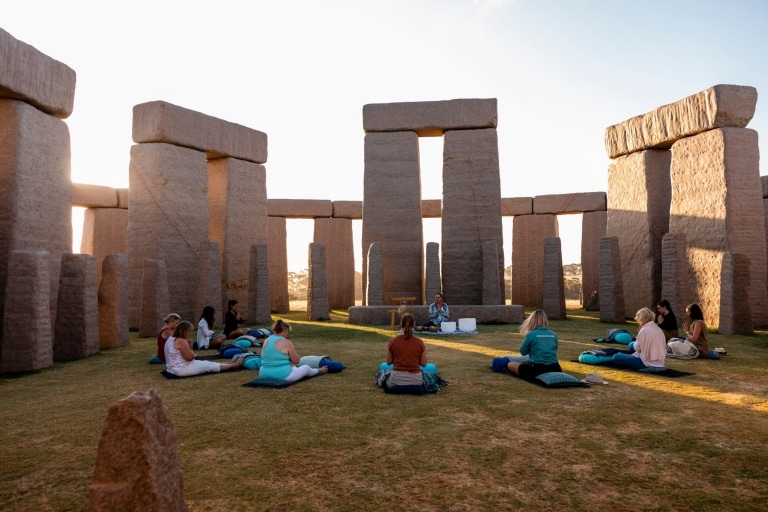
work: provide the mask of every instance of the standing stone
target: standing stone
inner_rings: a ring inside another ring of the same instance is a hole
[[[622,266],[621,262],[619,242],[617,237],[607,237],[600,238],[599,266],[600,278],[599,296],[600,300],[600,322],[624,323],[626,318],[622,275],[621,270]]]
[[[279,315],[290,311],[290,299],[288,283],[288,270],[286,240],[287,236],[286,221],[285,217],[268,217],[268,224],[269,229],[268,240],[268,268],[272,270],[269,273],[269,285],[270,295],[269,299],[270,309]]]
[[[0,99],[0,192],[4,198],[0,203],[0,290],[6,290],[7,272],[10,252],[19,250],[47,251],[50,257],[46,261],[50,266],[48,270],[50,303],[46,303],[51,321],[55,320],[61,261],[62,254],[72,253],[72,198],[70,136],[66,123],[24,102],[11,99]],[[0,292],[0,312],[7,296]],[[0,318],[0,332],[4,332],[2,326],[4,319]],[[4,77],[8,70],[0,68]],[[52,325],[47,332],[52,333]]]
[[[621,274],[624,281],[623,285],[626,310],[633,314],[639,309],[656,304],[661,298],[661,275],[662,271],[661,244],[662,238],[669,230],[669,215],[671,191],[670,178],[670,163],[672,155],[669,150],[648,150],[617,158],[610,164],[608,172],[608,203],[606,235],[618,237],[622,263]]]
[[[209,222],[207,185],[208,181],[206,153],[162,143],[144,143],[131,146],[129,219],[127,232],[129,276],[129,321],[132,328],[139,327],[141,306],[141,277],[145,259],[163,260],[167,266],[170,304],[170,309],[184,318],[197,318],[201,312],[195,310],[197,291],[198,250],[201,242],[209,240]]]
[[[139,337],[156,336],[163,324],[163,320],[170,311],[169,300],[168,274],[165,261],[160,260],[145,259],[142,277],[141,315],[139,327]],[[181,318],[197,318],[192,315]]]
[[[102,277],[100,282],[98,295],[100,348],[107,348],[123,346],[129,343],[129,332],[127,311],[128,297],[128,277],[127,256],[123,254],[113,254],[105,256],[102,266]]]
[[[237,300],[242,311],[248,311],[248,291],[250,256],[250,246],[254,243],[267,243],[268,237],[266,179],[266,168],[262,165],[232,158],[208,159],[208,186],[210,226],[210,237],[218,243],[221,251],[221,285],[220,304],[215,306],[217,310],[225,312],[227,302],[232,299]]]
[[[750,262],[747,256],[743,254],[728,252],[723,255],[720,314],[718,332],[722,334],[754,334],[752,323],[752,316],[750,304]]]
[[[680,327],[685,320],[684,313],[686,306],[690,303],[688,277],[689,272],[686,254],[686,236],[681,233],[666,233],[662,240],[662,293],[661,298],[668,301]]]
[[[482,300],[481,305],[496,305],[503,304],[504,299],[498,288],[499,270],[497,265],[499,248],[496,241],[490,240],[482,243],[482,260],[483,278],[482,282],[483,286]]]
[[[497,129],[447,131],[444,137],[443,164],[443,204],[441,257],[443,290],[446,296],[451,297],[451,304],[462,305],[477,305],[483,302],[483,271],[482,242],[493,241],[497,244],[497,272],[500,303],[504,304],[504,265],[498,142]]]
[[[194,317],[198,319],[203,310],[206,306],[212,306],[215,310],[214,322],[218,325],[223,325],[224,312],[226,308],[222,303],[221,256],[219,245],[216,241],[210,240],[202,241],[198,251],[197,290],[197,295],[195,305],[195,311],[198,316]]]
[[[566,309],[564,283],[564,276],[562,260],[561,241],[559,237],[547,237],[544,241],[543,285],[543,297],[542,308],[549,318],[560,319],[566,319]]]
[[[355,281],[354,252],[352,220],[340,218],[315,218],[314,223],[314,242],[323,244],[326,248],[326,270],[327,276],[329,309],[345,309],[355,305]]]
[[[91,254],[65,254],[62,258],[61,271],[53,352],[54,361],[69,361],[83,358],[98,352],[100,346],[99,335],[96,259]]]
[[[252,244],[250,249],[249,278],[249,309],[247,315],[248,321],[258,323],[267,323],[271,322],[270,300],[270,289],[269,248],[267,244],[261,243]]]
[[[384,292],[384,300],[390,302],[391,297],[406,296],[416,296],[418,301],[422,299],[423,259],[423,230],[421,214],[421,194],[418,137],[415,132],[369,133],[365,134],[365,162],[362,236],[363,260],[363,282],[367,282],[367,249],[374,242],[381,243]]]
[[[512,303],[539,309],[543,304],[543,273],[544,251],[544,239],[550,236],[554,237],[558,236],[558,229],[557,216],[550,214],[542,215],[522,215],[513,217],[512,288]]]
[[[0,373],[25,372],[48,367],[53,364],[53,350],[50,311],[50,291],[49,262],[50,254],[45,251],[12,251],[7,256],[7,265],[4,273],[7,277],[3,291],[9,299],[5,301],[3,313],[3,338],[0,347]]]
[[[754,130],[738,128],[721,128],[679,140],[672,149],[674,155],[671,173],[673,194],[671,207],[670,232],[685,233],[687,238],[687,254],[690,272],[691,300],[701,305],[707,326],[716,327],[720,319],[723,255],[729,252],[747,255],[750,271],[750,303],[753,327],[768,326],[768,290],[766,286],[766,227],[759,168],[758,137]]]
[[[431,303],[435,295],[442,292],[440,269],[440,259],[439,244],[435,242],[429,242],[426,244],[425,267],[425,303]]]
[[[364,282],[365,290],[366,305],[371,306],[380,306],[384,305],[384,286],[382,256],[382,248],[380,243],[375,242],[370,245],[367,254],[367,282]]]
[[[581,255],[582,277],[582,301],[585,305],[589,298],[599,290],[599,256],[600,238],[606,235],[607,215],[606,211],[583,212],[582,220]]]
[[[324,244],[318,243],[309,244],[308,278],[307,301],[307,312],[309,320],[321,320],[330,318],[329,310],[326,265],[326,250]]]
[[[102,275],[102,265],[106,256],[112,254],[127,254],[127,246],[128,210],[119,208],[87,208],[84,212],[83,228],[80,251],[83,254],[89,254],[94,256],[96,260],[97,276],[97,281],[100,282]]]
[[[175,425],[156,390],[136,392],[110,406],[99,443],[93,478],[85,508],[86,512],[129,510],[139,510],[147,512],[184,512],[188,510],[183,491],[183,475],[179,466]]]

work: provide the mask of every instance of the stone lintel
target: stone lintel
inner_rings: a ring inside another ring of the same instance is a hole
[[[61,119],[67,119],[73,111],[76,80],[76,72],[68,66],[44,54],[32,46],[17,39],[0,27],[0,89],[0,97],[18,99],[26,102],[46,113]]]
[[[496,97],[487,99],[458,99],[438,101],[410,102],[378,104],[368,104],[363,106],[363,126],[366,133],[372,132],[414,131],[420,136],[442,136],[445,130],[496,128],[498,119]]]
[[[646,149],[669,149],[676,140],[712,129],[730,127],[745,128],[754,115],[757,98],[757,91],[754,87],[720,84],[712,87],[671,104],[665,105],[645,114],[637,116],[607,128],[605,135],[605,146],[609,157],[613,159],[619,156]]]
[[[501,215],[506,216],[529,215],[533,214],[533,197],[518,197],[516,198],[502,198],[501,203],[502,211]]]
[[[558,194],[535,196],[533,199],[533,214],[573,214],[594,211],[606,211],[606,192],[586,192],[584,193],[576,193]]]
[[[117,190],[111,187],[88,184],[76,183],[72,183],[72,202],[73,206],[88,208],[116,208],[119,204]]]
[[[309,219],[321,217],[332,217],[334,212],[333,202],[329,200],[284,199],[268,199],[267,204],[268,216],[301,219]]]
[[[134,106],[132,134],[134,142],[139,143],[161,142],[198,150],[206,153],[208,158],[231,157],[261,164],[267,162],[267,134],[247,127],[174,105],[164,101],[153,101]]]
[[[362,220],[362,201],[333,201],[333,207],[332,216],[335,218],[346,218],[356,220]]]
[[[130,194],[128,188],[116,188],[118,199],[118,208],[125,209],[129,209],[129,202]]]

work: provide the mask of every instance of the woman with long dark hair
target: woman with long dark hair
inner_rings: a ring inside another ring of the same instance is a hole
[[[222,334],[217,335],[214,330],[215,326],[215,309],[210,306],[205,306],[202,313],[198,324],[196,348],[202,350],[212,348],[214,349],[220,347],[227,338]]]

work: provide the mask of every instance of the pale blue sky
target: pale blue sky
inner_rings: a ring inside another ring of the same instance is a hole
[[[768,113],[760,95],[768,90],[768,2],[756,0],[495,0],[365,0],[214,2],[164,0],[99,3],[80,1],[27,0],[3,6],[0,27],[77,71],[75,113],[67,120],[72,135],[73,181],[127,187],[132,107],[145,101],[162,100],[266,132],[269,136],[268,195],[273,198],[360,200],[363,194],[363,151],[362,106],[368,103],[446,100],[456,98],[498,98],[502,197],[606,190],[608,164],[603,141],[605,127],[722,83],[755,86],[759,96],[756,114],[749,127],[768,134]],[[289,222],[289,269],[305,269],[311,222]],[[579,260],[579,216],[560,221],[565,263]],[[423,145],[423,180],[440,179],[440,139],[426,139]],[[510,262],[511,222],[505,222],[505,258]],[[428,223],[425,241],[439,241],[439,227]],[[438,198],[439,194],[422,187],[424,198]]]

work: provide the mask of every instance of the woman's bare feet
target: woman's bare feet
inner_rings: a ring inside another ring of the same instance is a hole
[[[328,373],[328,368],[327,366],[323,366],[318,369],[318,374],[323,374]]]

